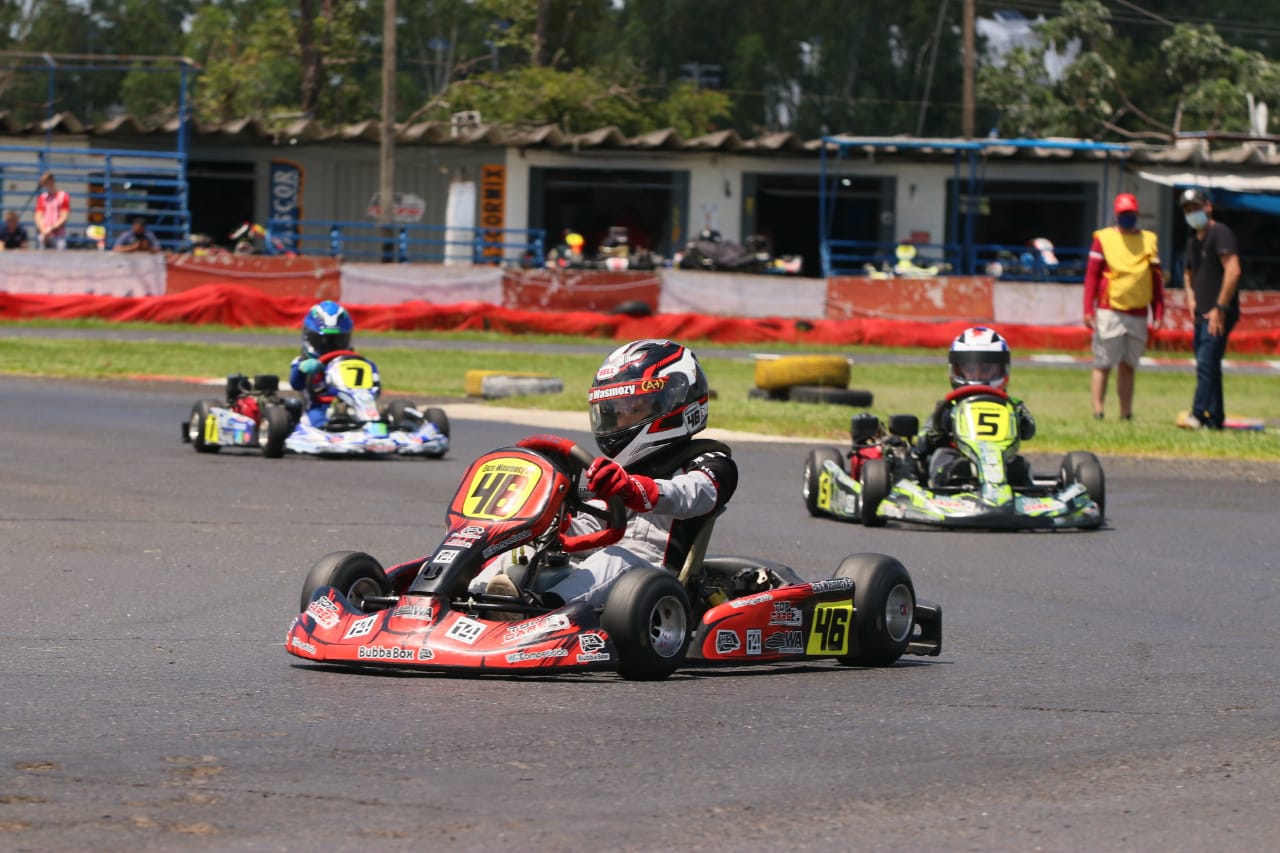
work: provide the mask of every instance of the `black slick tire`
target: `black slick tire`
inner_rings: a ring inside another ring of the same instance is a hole
[[[810,515],[816,517],[827,516],[827,512],[819,507],[818,500],[821,474],[826,462],[831,461],[838,465],[842,465],[843,459],[840,453],[835,448],[827,447],[811,449],[806,459],[802,484],[802,497],[806,508]]]
[[[856,651],[837,659],[843,665],[883,667],[892,665],[906,652],[914,626],[915,596],[913,584],[908,572],[898,559],[882,554],[862,553],[847,556],[833,574],[834,578],[848,578],[854,582],[854,627],[857,643]]]
[[[324,556],[314,564],[304,582],[300,602],[300,610],[305,610],[317,590],[326,587],[333,587],[343,594],[354,607],[364,609],[364,597],[370,595],[389,595],[393,590],[381,564],[373,557],[363,552],[337,551]]]
[[[887,521],[876,513],[881,502],[887,497],[892,486],[891,470],[887,461],[883,459],[868,459],[863,462],[860,472],[861,498],[859,509],[859,518],[866,527],[884,526]]]
[[[687,594],[675,577],[668,572],[648,567],[636,567],[625,572],[614,584],[607,597],[601,618],[601,625],[613,641],[618,654],[617,672],[626,680],[647,681],[663,680],[673,673],[684,659],[690,638],[690,609]]]
[[[207,442],[205,438],[207,424],[213,408],[222,405],[221,401],[205,399],[196,403],[191,412],[188,422],[188,436],[195,451],[199,453],[217,453],[221,449],[219,445]]]
[[[264,458],[281,458],[284,454],[286,440],[293,430],[288,411],[281,405],[268,404],[262,407],[258,427],[258,441]]]

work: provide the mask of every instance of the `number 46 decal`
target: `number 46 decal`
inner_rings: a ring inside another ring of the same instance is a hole
[[[813,620],[806,649],[807,655],[844,655],[848,653],[851,627],[853,623],[853,600],[819,603],[815,605]]]

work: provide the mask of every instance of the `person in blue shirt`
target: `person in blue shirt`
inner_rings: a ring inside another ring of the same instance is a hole
[[[137,217],[132,220],[130,229],[119,236],[112,247],[112,252],[159,252],[161,248],[158,237],[147,227],[144,218]]]
[[[309,310],[303,321],[301,354],[293,359],[290,368],[290,387],[302,393],[306,417],[310,424],[322,429],[328,418],[327,409],[335,397],[325,378],[325,365],[336,355],[349,353],[354,324],[350,314],[335,301],[327,300],[315,305]]]

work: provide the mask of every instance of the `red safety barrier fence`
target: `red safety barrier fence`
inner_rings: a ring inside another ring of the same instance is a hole
[[[407,302],[393,305],[351,305],[347,307],[361,330],[490,330],[508,333],[564,334],[619,339],[658,337],[722,343],[757,343],[780,342],[817,345],[858,345],[945,348],[971,321],[933,322],[883,319],[801,320],[770,318],[730,318],[693,314],[667,314],[639,317],[582,311],[559,312],[512,309],[478,302],[444,305],[422,302]],[[297,327],[314,297],[272,297],[252,288],[229,285],[208,285],[182,293],[153,297],[17,294],[0,291],[0,320],[101,318],[111,321],[226,325],[236,327]],[[999,324],[999,329],[1017,349],[1089,350],[1090,333],[1082,327]],[[1237,331],[1230,337],[1230,351],[1245,353],[1280,354],[1280,328],[1254,331]],[[1164,330],[1154,335],[1151,350],[1190,351],[1192,338],[1189,332]]]

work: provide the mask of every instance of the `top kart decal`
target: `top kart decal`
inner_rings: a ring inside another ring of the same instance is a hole
[[[329,597],[323,597],[310,602],[305,613],[313,618],[318,627],[327,629],[335,627],[339,621],[339,608]]]
[[[503,520],[512,518],[522,509],[532,494],[542,475],[541,469],[531,461],[510,457],[488,460],[480,466],[473,478],[463,502],[462,514],[470,518],[490,520]]]

